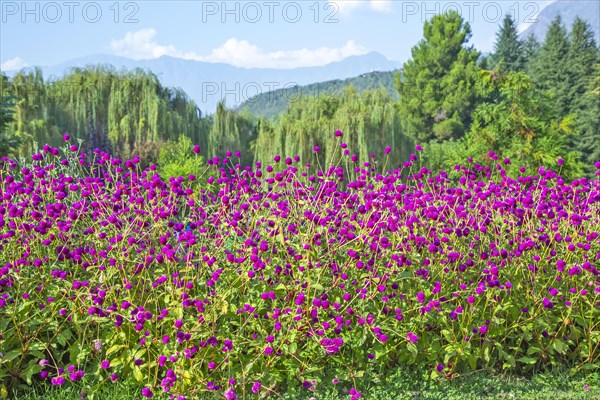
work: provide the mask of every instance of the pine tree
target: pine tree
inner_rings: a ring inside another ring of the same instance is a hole
[[[568,99],[571,113],[576,115],[576,126],[581,136],[572,141],[572,146],[582,154],[582,159],[588,167],[593,167],[594,163],[600,159],[600,98],[597,92],[599,82],[598,77],[594,77],[594,73],[598,73],[597,67],[600,62],[600,52],[589,24],[578,17],[574,20],[570,34],[570,42],[568,64],[571,81]]]
[[[503,23],[496,37],[497,37],[492,58],[492,66],[500,66],[500,71],[522,71],[524,68],[523,44],[518,38],[518,34],[516,25],[511,16],[507,14],[504,19]]]
[[[568,58],[569,71],[572,76],[572,81],[569,94],[569,101],[572,106],[572,110],[581,109],[580,101],[582,97],[587,90],[589,79],[593,76],[596,64],[600,61],[600,52],[595,41],[593,32],[589,24],[578,17],[574,21],[570,35],[570,42]]]
[[[523,69],[529,76],[533,75],[533,71],[532,71],[535,59],[538,57],[540,49],[540,44],[533,33],[530,33],[522,44]]]
[[[577,103],[578,107],[575,111],[577,118],[577,125],[580,135],[575,143],[575,148],[580,151],[587,172],[592,176],[595,170],[594,163],[600,160],[600,66],[599,62],[595,67],[594,73],[587,81],[587,90]]]
[[[551,101],[554,109],[559,117],[565,117],[569,112],[569,93],[573,78],[569,70],[569,42],[566,29],[563,25],[559,14],[551,23],[539,52],[532,66],[532,77],[540,89],[550,92],[555,97]]]
[[[400,95],[399,104],[400,117],[405,125],[405,132],[414,139],[423,142],[434,139],[443,140],[462,136],[471,123],[471,115],[476,99],[474,87],[478,68],[476,63],[479,53],[471,47],[464,47],[471,35],[470,25],[464,22],[457,12],[451,11],[447,13],[435,16],[424,24],[424,37],[412,50],[412,58],[404,64],[402,76],[396,75],[395,85]]]

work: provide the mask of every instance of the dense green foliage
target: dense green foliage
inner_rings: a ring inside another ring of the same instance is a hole
[[[475,49],[465,47],[471,36],[470,24],[464,22],[458,13],[452,11],[448,13],[435,16],[424,24],[424,38],[412,50],[412,58],[404,65],[402,79],[397,75],[396,85],[400,95],[399,109],[405,132],[419,142],[426,142],[434,139],[443,140],[461,137],[468,130],[472,119],[472,112],[477,102],[475,83],[477,72],[476,60],[479,54]]]
[[[8,129],[23,141],[19,153],[24,154],[33,152],[34,142],[56,146],[61,143],[63,132],[78,138],[83,139],[88,149],[98,148],[102,150],[109,150],[116,155],[128,157],[147,142],[174,140],[182,133],[201,145],[206,145],[206,136],[209,126],[201,116],[195,104],[180,90],[164,88],[155,75],[138,70],[127,72],[117,72],[111,67],[100,66],[73,70],[62,79],[45,82],[39,70],[18,74],[2,87],[2,97],[13,96],[18,99],[14,111],[14,119]]]
[[[362,397],[366,400],[490,400],[503,400],[507,399],[532,400],[550,399],[557,400],[588,400],[600,397],[600,373],[584,373],[558,369],[550,373],[537,373],[530,379],[507,374],[493,374],[487,371],[474,372],[463,376],[459,375],[446,378],[431,379],[416,368],[399,367],[394,374],[385,381],[374,385]],[[69,400],[83,397],[87,400],[118,400],[134,398],[141,391],[139,387],[118,383],[102,386],[96,391],[92,385],[85,382],[78,387],[58,388],[41,385],[32,388],[26,395],[17,398],[17,400]],[[314,390],[309,398],[323,400],[347,400],[349,388],[342,386],[336,388],[327,388]],[[281,395],[283,400],[307,400],[306,391],[290,391]],[[203,399],[211,399],[210,395]],[[221,398],[218,394],[214,398]]]
[[[398,101],[398,93],[395,88],[394,83],[394,77],[397,71],[374,71],[355,77],[342,80],[335,80],[300,86],[279,89],[265,93],[261,93],[249,99],[239,106],[239,110],[247,111],[253,115],[270,119],[285,112],[291,102],[299,97],[331,95],[337,95],[341,96],[345,88],[352,85],[359,93],[369,90],[381,88],[386,88],[394,101]]]
[[[122,157],[140,156],[142,168],[158,162],[160,147],[176,142],[182,134],[201,147],[204,161],[229,151],[240,151],[239,163],[244,166],[258,161],[270,163],[275,155],[304,158],[313,152],[313,144],[320,145],[320,162],[334,162],[341,152],[325,140],[332,129],[341,129],[361,162],[366,162],[373,151],[391,145],[390,166],[397,165],[408,157],[415,143],[420,143],[428,150],[431,167],[450,169],[459,158],[467,155],[484,164],[490,151],[536,168],[543,164],[554,165],[561,156],[564,162],[563,173],[571,177],[583,170],[591,176],[594,164],[600,158],[600,113],[599,78],[600,52],[589,24],[577,18],[568,32],[558,17],[554,20],[543,43],[539,44],[533,35],[520,41],[514,20],[507,14],[499,28],[493,53],[485,56],[466,44],[471,36],[470,26],[456,12],[435,16],[424,24],[424,38],[412,50],[412,58],[405,63],[401,71],[367,73],[355,78],[318,83],[260,94],[233,110],[220,103],[214,115],[205,117],[181,90],[164,88],[155,75],[141,71],[119,72],[105,66],[75,69],[61,79],[44,81],[39,70],[21,73],[10,79],[2,75],[0,119],[4,128],[0,137],[0,154],[31,154],[35,143],[58,145],[64,132],[81,139],[88,154],[96,147]]]
[[[497,39],[494,50],[493,59],[493,65],[499,65],[502,71],[522,71],[524,68],[524,45],[518,38],[517,26],[510,15],[506,15],[503,21],[503,24],[497,35]]]
[[[368,162],[372,153],[384,148],[388,143],[392,146],[388,168],[407,159],[413,146],[409,139],[401,133],[400,119],[392,98],[385,89],[366,91],[360,94],[350,86],[340,97],[334,95],[303,97],[291,103],[286,111],[274,124],[262,119],[255,147],[255,159],[269,162],[278,154],[290,157],[297,155],[302,159],[309,159],[316,144],[319,148],[318,154],[321,165],[338,165],[344,150],[334,142],[335,138],[331,133],[338,128],[345,133],[345,143],[353,149],[359,163]],[[355,176],[353,171],[348,178]]]

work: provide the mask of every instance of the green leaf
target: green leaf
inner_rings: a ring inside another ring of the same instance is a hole
[[[2,358],[0,358],[0,362],[9,362],[13,360],[22,355],[22,351],[19,349],[17,350],[13,350],[5,354],[4,354]]]
[[[276,235],[276,239],[282,246],[284,243],[284,238],[283,234],[280,233]]]
[[[554,340],[552,344],[553,347],[558,353],[563,354],[565,353],[568,347],[569,346],[565,346],[565,345],[561,340],[557,339],[558,340]]]
[[[413,356],[414,357],[416,357],[418,353],[418,351],[417,347],[414,343],[410,342],[407,343],[407,348]]]
[[[318,283],[315,283],[311,284],[312,287],[317,290],[321,291],[325,290],[324,289],[323,285],[322,285]]]
[[[529,357],[525,357],[525,356],[517,359],[517,361],[521,362],[521,363],[533,365],[534,364],[538,361],[537,360],[536,358]]]
[[[133,375],[136,380],[136,381],[141,382],[143,381],[143,374],[139,367],[135,366],[133,369]]]
[[[441,331],[441,333],[447,340],[451,342],[453,341],[453,337],[450,331],[446,329],[445,329]]]

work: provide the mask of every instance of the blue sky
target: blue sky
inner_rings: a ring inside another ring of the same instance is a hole
[[[34,65],[54,65],[73,58],[97,54],[112,54],[134,59],[150,59],[165,55],[210,62],[223,62],[242,67],[260,67],[287,68],[322,65],[371,51],[378,51],[390,59],[403,62],[410,58],[410,50],[422,37],[423,21],[450,8],[457,9],[471,26],[473,34],[472,42],[480,51],[491,51],[499,25],[504,14],[511,13],[522,29],[535,20],[536,14],[553,1],[434,1],[348,0],[330,1],[326,0],[206,1],[0,1],[0,65],[4,71]]]

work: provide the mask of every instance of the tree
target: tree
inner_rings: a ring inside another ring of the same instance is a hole
[[[12,154],[17,148],[20,142],[18,138],[7,131],[10,123],[13,119],[14,98],[2,95],[0,99],[0,157]]]
[[[519,39],[516,25],[511,16],[507,14],[504,19],[503,23],[496,37],[497,37],[492,58],[492,67],[499,66],[501,71],[522,71],[524,67],[523,45]]]
[[[435,16],[424,24],[424,38],[412,50],[412,58],[404,64],[402,76],[396,75],[395,85],[400,95],[399,110],[401,118],[405,125],[405,132],[414,139],[423,142],[435,139],[444,140],[462,136],[471,124],[471,113],[477,100],[474,89],[477,71],[476,63],[479,53],[471,47],[464,47],[471,35],[470,25],[464,22],[458,13],[452,10],[447,13]]]
[[[501,72],[497,70],[481,71],[478,87],[483,97],[495,100],[482,102],[476,107],[473,123],[470,130],[464,138],[462,147],[463,153],[459,155],[462,160],[451,160],[461,162],[468,156],[483,164],[492,162],[488,157],[490,151],[510,159],[512,164],[505,166],[509,172],[513,172],[522,165],[536,170],[541,165],[558,170],[558,159],[562,158],[565,162],[561,168],[561,174],[569,178],[579,177],[582,171],[578,153],[569,146],[569,138],[575,134],[572,114],[561,119],[548,105],[546,94],[538,89],[529,76],[522,72]]]
[[[523,70],[527,72],[528,75],[532,75],[534,61],[537,57],[539,53],[540,48],[540,44],[533,33],[530,33],[522,44]]]
[[[550,101],[558,115],[562,117],[566,116],[569,112],[569,93],[573,78],[569,68],[569,42],[566,30],[562,23],[560,14],[551,22],[544,41],[540,49],[539,53],[532,66],[532,76],[536,84],[543,90],[550,92],[554,98]]]
[[[598,93],[598,71],[597,67],[600,60],[600,52],[595,41],[593,32],[589,24],[577,16],[571,28],[568,61],[568,66],[571,79],[568,96],[569,112],[576,115],[576,126],[581,135],[570,144],[582,154],[582,159],[590,171],[594,163],[600,159],[600,132],[599,121],[600,109]]]
[[[181,176],[187,179],[190,174],[199,175],[205,170],[205,164],[201,156],[193,153],[194,145],[189,137],[180,134],[177,141],[169,141],[161,148],[158,163],[158,168],[159,174],[163,180],[168,182],[170,178],[176,178]]]
[[[575,102],[586,92],[589,79],[593,74],[597,63],[600,61],[600,52],[595,41],[593,32],[589,24],[578,17],[574,21],[570,34],[570,41],[568,55],[568,65],[573,78],[572,84],[570,88],[569,97],[570,102]]]
[[[582,156],[582,160],[585,165],[585,169],[591,177],[595,172],[594,163],[600,160],[600,63],[596,63],[594,73],[587,81],[587,90],[581,97],[577,103],[578,107],[575,111],[577,118],[577,128],[581,134],[575,143],[575,148],[579,150]]]

